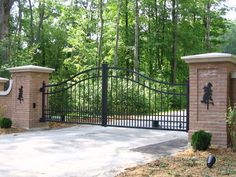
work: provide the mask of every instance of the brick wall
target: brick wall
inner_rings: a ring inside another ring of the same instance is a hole
[[[194,131],[203,130],[212,133],[212,144],[220,146],[227,147],[228,143],[228,139],[226,119],[228,108],[230,101],[232,93],[232,87],[236,89],[236,82],[232,85],[231,83],[230,74],[232,71],[236,71],[236,65],[233,56],[227,56],[224,54],[203,54],[205,55],[192,56],[186,57],[189,64],[190,91],[190,102],[189,135],[189,142]],[[204,87],[210,82],[212,85],[212,98],[215,105],[209,104],[209,110],[206,104],[202,103],[204,92]],[[221,59],[218,55],[222,56]],[[236,98],[236,92],[234,98]]]
[[[6,117],[11,118],[13,122],[13,126],[23,128],[29,128],[40,127],[45,126],[45,123],[39,122],[42,112],[42,93],[40,92],[40,88],[44,80],[47,84],[48,82],[49,75],[54,69],[28,65],[28,66],[18,67],[9,69],[12,74],[13,85],[11,91],[8,95],[4,96],[0,96],[0,105],[5,108],[4,115]],[[20,90],[19,90],[22,86],[22,100],[18,100]]]

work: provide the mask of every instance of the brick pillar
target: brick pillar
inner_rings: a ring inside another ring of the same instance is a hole
[[[7,81],[8,83],[8,79],[0,77],[0,91],[4,91],[4,86]]]
[[[191,139],[192,133],[198,130],[204,130],[212,133],[212,145],[227,147],[228,143],[227,130],[226,118],[227,112],[230,96],[230,82],[231,78],[230,74],[232,71],[236,71],[236,57],[230,54],[218,53],[210,53],[183,57],[182,58],[185,62],[189,64],[190,95],[190,103],[189,136],[189,140]],[[208,93],[212,93],[211,97]]]
[[[42,67],[31,65],[26,66],[16,67],[7,69],[11,72],[13,81],[12,96],[12,115],[13,125],[17,127],[26,128],[30,128],[41,127],[45,125],[45,123],[40,123],[39,120],[42,115],[42,93],[40,92],[40,88],[44,80],[47,84],[49,80],[49,74],[55,70],[50,68]]]

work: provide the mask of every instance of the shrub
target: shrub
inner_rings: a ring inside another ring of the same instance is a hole
[[[228,132],[230,139],[230,143],[233,151],[236,152],[236,105],[232,106],[231,105],[228,109],[227,121],[228,127]]]
[[[211,133],[206,132],[202,130],[200,130],[198,131],[193,133],[191,141],[191,146],[192,146],[194,150],[207,150],[210,145],[211,141],[211,137],[212,137]]]
[[[11,128],[12,124],[12,123],[11,119],[7,118],[1,118],[0,121],[0,127],[3,128]]]

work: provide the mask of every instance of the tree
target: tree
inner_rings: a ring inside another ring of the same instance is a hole
[[[205,7],[204,6],[205,10],[205,13],[203,21],[204,21],[205,33],[205,41],[206,51],[208,51],[209,52],[211,48],[210,43],[210,34],[211,16],[210,18],[211,14],[211,5],[212,5],[210,1],[211,0],[207,0],[204,5]]]
[[[171,82],[184,82],[187,77],[187,67],[180,58],[180,56],[201,53],[208,51],[220,51],[219,47],[224,39],[219,37],[227,30],[227,22],[221,15],[225,10],[220,8],[220,0],[202,0],[194,1],[172,0],[147,0],[143,1],[137,0],[133,1],[127,0],[112,0],[108,1],[100,0],[41,0],[37,2],[30,0],[15,0],[14,13],[10,13],[10,8],[14,1],[0,0],[0,22],[8,25],[8,30],[1,25],[1,38],[0,48],[2,55],[8,56],[8,66],[14,66],[26,64],[36,64],[56,68],[56,74],[53,76],[57,81],[75,74],[79,71],[97,66],[101,66],[102,61],[106,61],[109,65],[113,65],[130,69],[140,72],[156,79]],[[3,14],[3,8],[8,9],[8,19]]]
[[[16,0],[1,0],[0,3],[0,42],[3,42],[7,37],[9,33],[9,25],[10,11],[15,1]],[[6,46],[0,51],[0,55],[2,59],[2,60],[6,62],[8,59],[8,47]]]
[[[177,27],[178,15],[177,11],[178,5],[178,0],[172,0],[172,53],[171,70],[171,82],[174,83],[176,82],[176,70],[177,60],[176,62],[177,58]]]
[[[102,54],[103,38],[103,30],[104,26],[103,11],[103,0],[100,0],[99,3],[99,11],[100,27],[99,35],[98,50],[98,55],[97,66],[100,67],[102,59]]]
[[[120,17],[121,8],[122,4],[122,0],[118,0],[119,5],[118,8],[117,20],[116,24],[117,22],[116,27],[116,42],[114,54],[114,65],[117,66],[118,64],[118,49],[119,35],[119,31]]]
[[[222,46],[221,45],[222,51],[222,52],[234,54],[236,54],[236,24],[234,23],[229,26],[231,26],[229,30],[222,36],[222,39],[224,39],[224,42]]]
[[[139,52],[139,0],[135,0],[135,38],[134,53],[134,70],[135,72],[139,72],[139,57],[140,59]]]

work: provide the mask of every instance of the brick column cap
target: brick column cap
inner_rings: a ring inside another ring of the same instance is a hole
[[[38,66],[32,65],[24,65],[26,66],[22,66],[9,68],[7,70],[11,72],[12,73],[27,72],[32,72],[47,73],[51,73],[56,70],[52,68]]]
[[[201,54],[186,56],[180,58],[182,59],[187,63],[204,63],[221,62],[228,62],[235,63],[236,65],[236,56],[231,54],[225,53],[204,53],[206,54]]]
[[[0,77],[0,83],[5,83],[9,81],[9,79]]]

